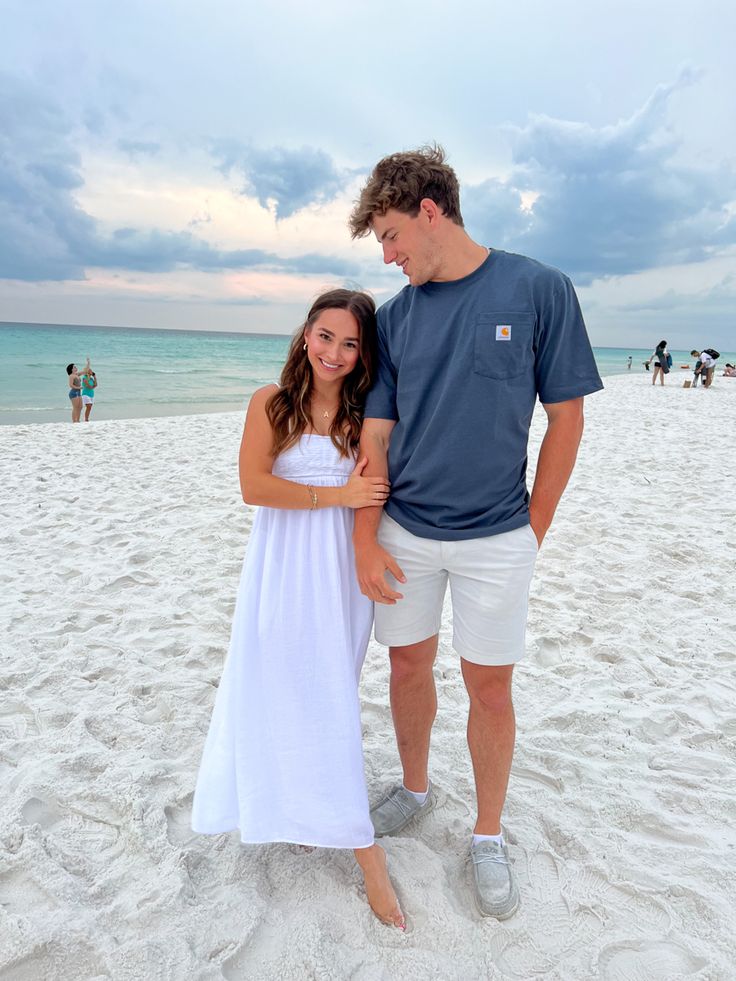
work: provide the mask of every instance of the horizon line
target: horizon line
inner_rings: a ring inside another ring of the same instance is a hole
[[[108,330],[141,331],[146,332],[155,331],[168,334],[179,334],[184,333],[189,334],[250,336],[291,338],[294,334],[273,332],[209,329],[151,327],[120,325],[59,323],[51,322],[19,321],[0,321],[0,327],[55,327],[76,328],[86,330]]]

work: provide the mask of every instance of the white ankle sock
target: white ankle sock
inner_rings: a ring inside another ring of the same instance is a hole
[[[493,841],[502,846],[505,844],[503,834],[501,833],[497,835],[491,835],[473,834],[473,846],[484,841]]]
[[[423,793],[419,793],[411,791],[402,784],[403,788],[408,793],[412,795],[420,805],[424,804],[427,798],[428,794],[429,788]]]

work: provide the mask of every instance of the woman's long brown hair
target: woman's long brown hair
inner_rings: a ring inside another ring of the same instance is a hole
[[[371,296],[363,292],[344,289],[333,289],[320,295],[312,305],[304,323],[294,335],[280,379],[280,389],[267,401],[266,410],[273,432],[273,455],[277,455],[295,444],[307,429],[314,429],[310,406],[313,385],[312,368],[304,348],[305,332],[314,325],[321,313],[329,309],[344,309],[353,314],[359,324],[359,357],[353,371],[344,379],[337,413],[330,426],[329,435],[342,456],[352,455],[358,446],[366,396],[372,382],[377,364],[377,346],[375,304]]]

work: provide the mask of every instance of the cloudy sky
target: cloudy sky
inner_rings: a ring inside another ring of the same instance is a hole
[[[405,284],[400,271],[383,267],[375,240],[350,241],[345,219],[371,165],[384,154],[431,141],[442,142],[461,180],[467,231],[485,244],[528,254],[564,269],[577,285],[594,344],[646,347],[667,336],[672,347],[736,347],[736,68],[733,56],[736,7],[730,0],[578,2],[387,2],[275,0],[269,5],[230,0],[54,0],[0,0],[4,38],[0,77],[0,320],[291,332],[313,295],[326,285],[359,284],[384,300]]]

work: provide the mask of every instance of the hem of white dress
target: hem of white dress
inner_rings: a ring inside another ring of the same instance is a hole
[[[241,833],[240,840],[242,844],[260,845],[281,843],[299,845],[316,848],[347,849],[359,849],[371,847],[376,841],[373,835],[370,840],[350,844],[300,839],[293,837],[244,837]],[[220,827],[214,830],[208,830],[192,827],[193,831],[198,834],[214,835],[228,833],[240,830],[236,824],[226,827]]]
[[[281,837],[277,838],[245,838],[241,836],[241,844],[248,844],[256,845],[267,844],[278,844],[278,843],[299,845],[307,847],[319,848],[342,849],[361,849],[371,847],[375,842],[375,837],[364,843],[349,843],[351,844],[328,842],[321,842],[314,840],[298,840],[294,838]]]

